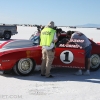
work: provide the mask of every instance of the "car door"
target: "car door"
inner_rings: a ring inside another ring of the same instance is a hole
[[[56,47],[55,50],[55,57],[53,63],[53,67],[62,67],[77,68],[85,68],[85,53],[84,49],[74,48],[76,47],[72,48],[74,47]]]

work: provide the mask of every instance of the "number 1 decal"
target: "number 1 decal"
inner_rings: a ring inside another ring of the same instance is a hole
[[[70,62],[69,57],[69,52],[65,52],[64,55],[65,53],[65,60],[63,61]]]
[[[74,57],[73,53],[71,51],[67,50],[65,51],[63,51],[60,55],[60,59],[63,63],[68,64],[69,64],[73,61]]]

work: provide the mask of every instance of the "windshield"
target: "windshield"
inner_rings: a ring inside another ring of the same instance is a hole
[[[36,32],[34,33],[36,34],[32,34],[30,38],[28,39],[32,41],[33,41],[34,46],[35,45],[39,45],[40,41],[40,33]]]

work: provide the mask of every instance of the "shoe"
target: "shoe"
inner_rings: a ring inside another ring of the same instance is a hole
[[[90,75],[90,71],[86,71],[82,74],[85,75]]]
[[[41,74],[41,76],[46,76],[43,74]]]
[[[50,78],[55,77],[51,75],[45,78]]]
[[[73,74],[76,75],[82,75],[82,71],[80,70],[75,73]]]

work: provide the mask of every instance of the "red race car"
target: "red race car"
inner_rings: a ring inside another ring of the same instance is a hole
[[[4,71],[11,70],[13,69],[16,74],[26,76],[24,75],[28,75],[33,72],[38,65],[42,65],[41,64],[42,59],[41,46],[37,45],[39,44],[39,35],[34,35],[33,38],[31,36],[30,40],[20,40],[14,39],[5,41],[5,40],[0,41],[0,70],[4,72]],[[60,42],[60,43],[55,49],[55,57],[53,62],[52,67],[61,67],[76,68],[80,68],[84,69],[85,67],[85,57],[84,53],[85,53],[84,49],[83,49],[75,44],[68,44],[70,45],[63,44]],[[92,45],[91,65],[91,70],[95,71],[99,69],[100,65],[100,45],[95,43],[96,42],[91,41]],[[63,33],[60,37],[59,41],[61,41],[61,39],[65,37],[65,36]]]

